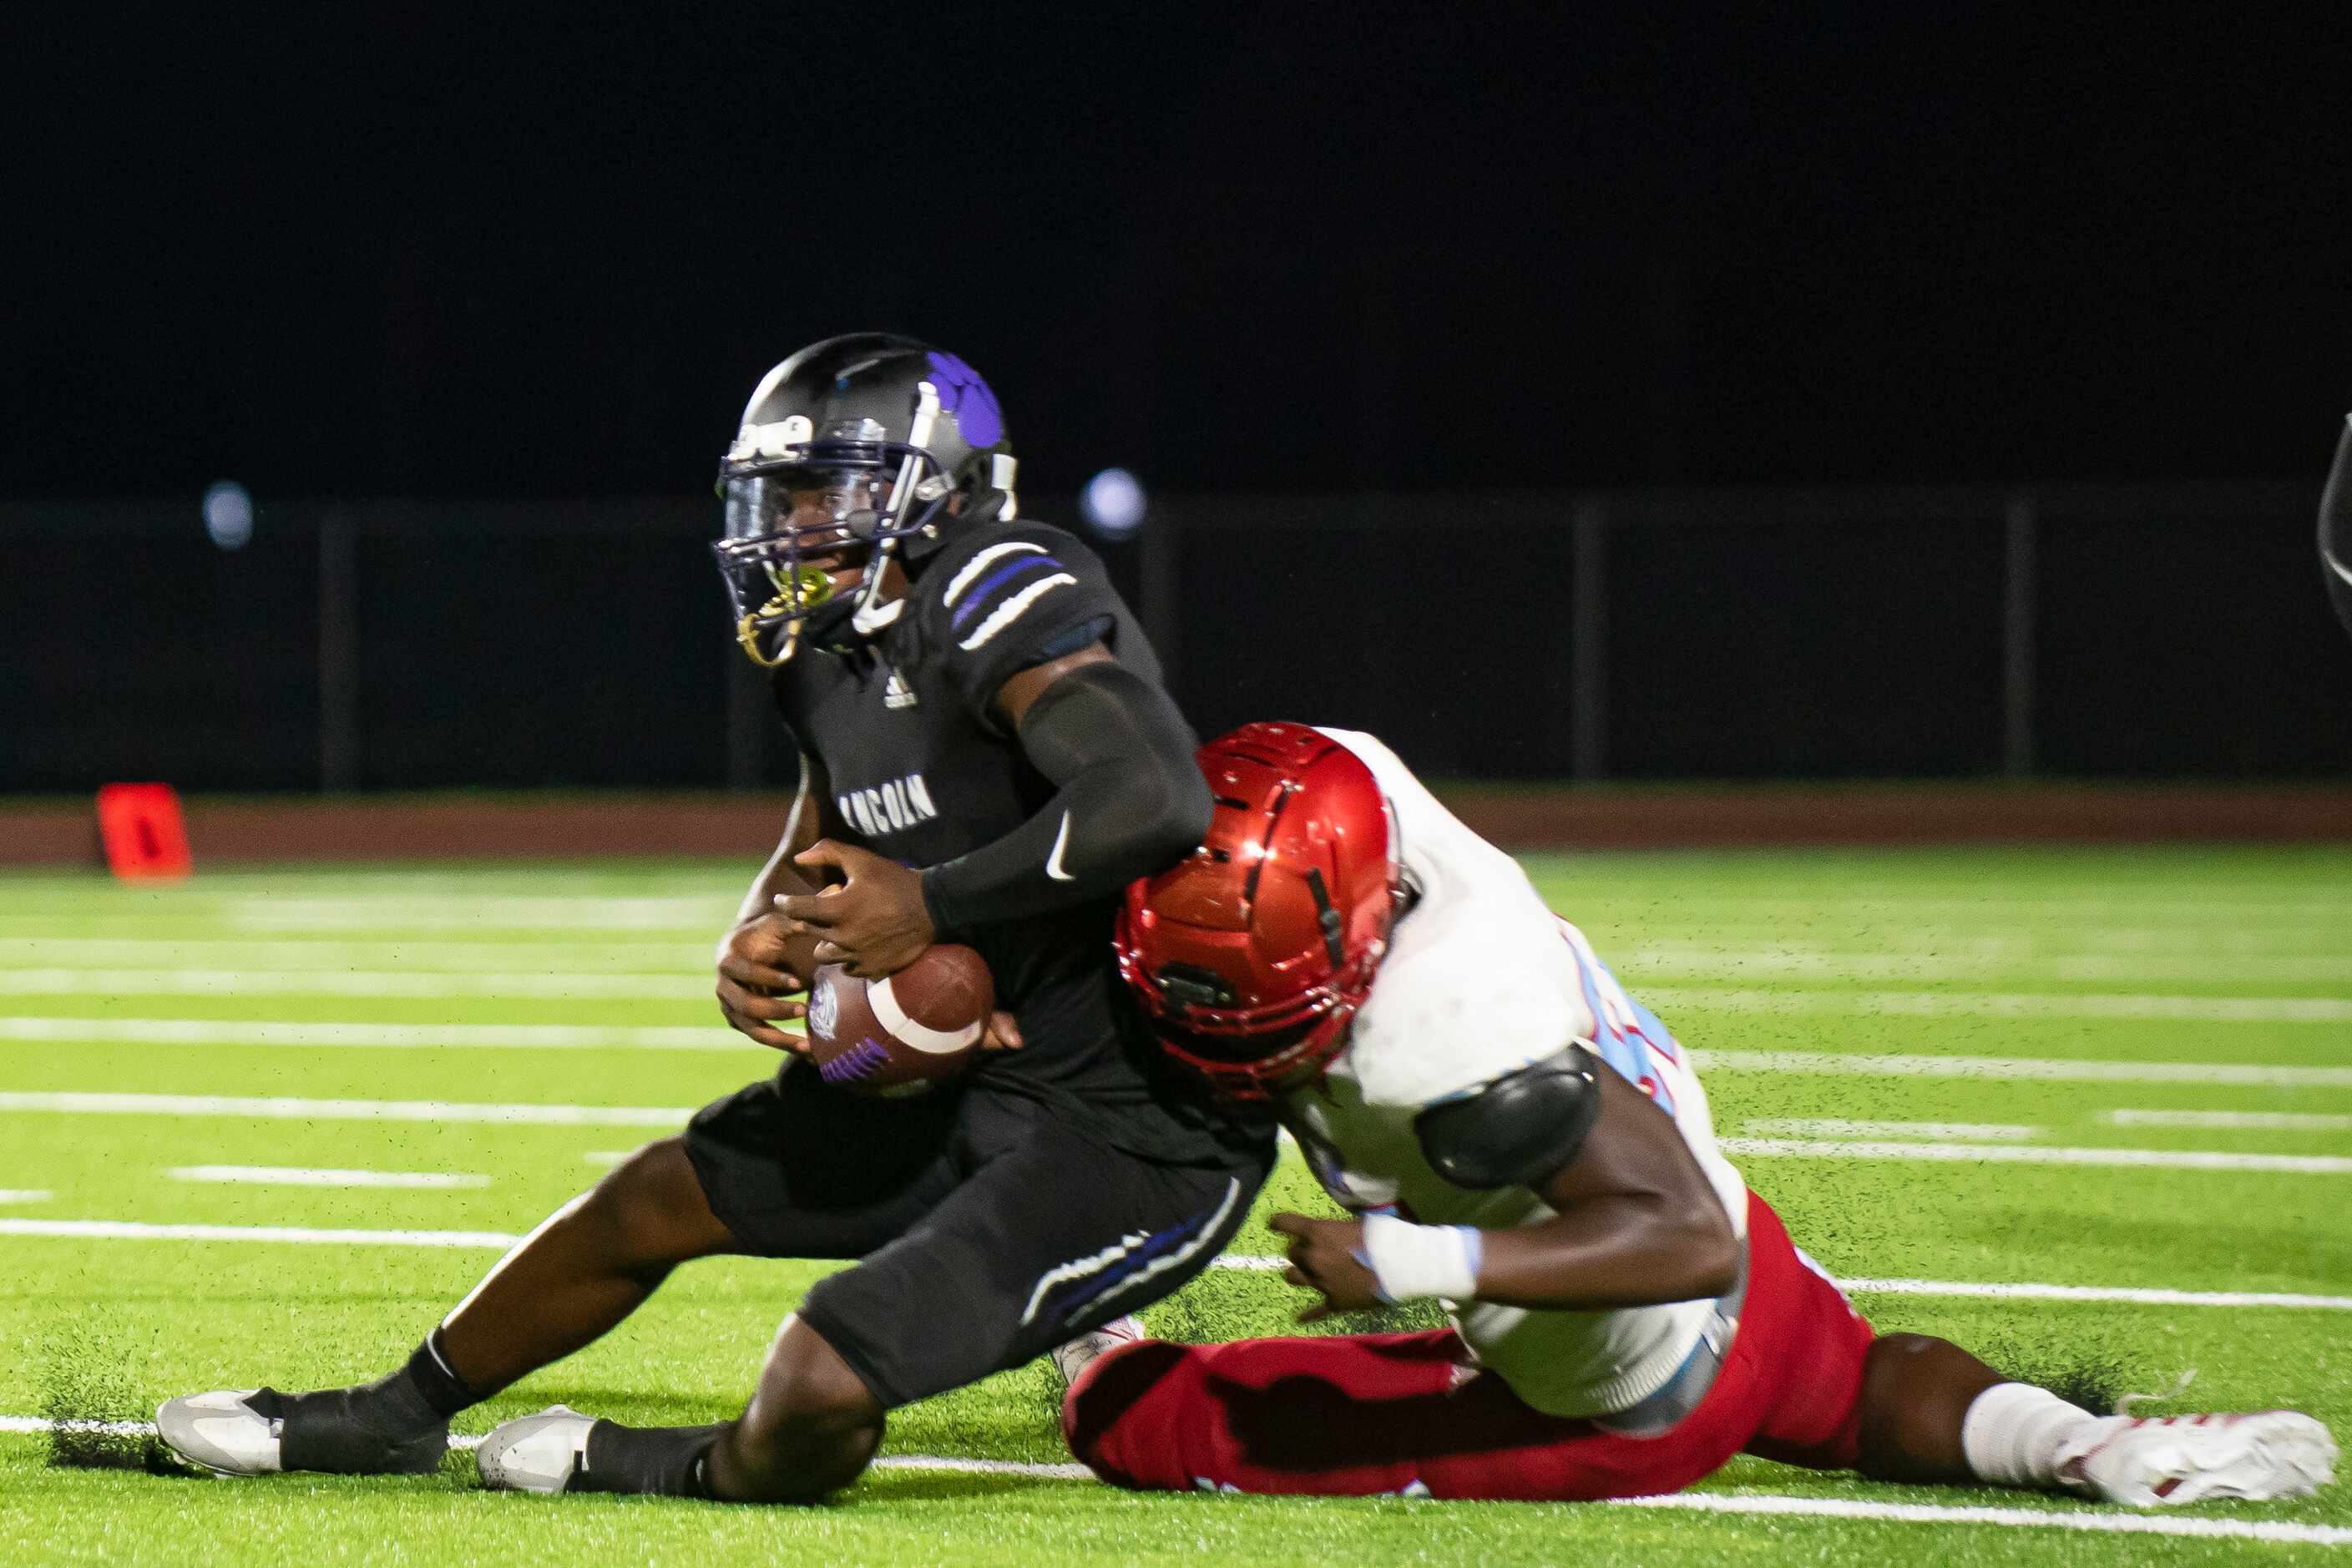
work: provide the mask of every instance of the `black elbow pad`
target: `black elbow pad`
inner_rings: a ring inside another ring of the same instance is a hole
[[[1538,1190],[1577,1157],[1601,1110],[1601,1092],[1594,1057],[1573,1045],[1558,1055],[1500,1078],[1472,1095],[1425,1109],[1415,1117],[1414,1128],[1426,1158],[1435,1172],[1453,1184],[1477,1191],[1515,1185]]]

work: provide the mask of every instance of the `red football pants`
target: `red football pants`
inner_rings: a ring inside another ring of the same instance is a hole
[[[1452,1329],[1404,1334],[1268,1339],[1193,1347],[1150,1340],[1105,1355],[1080,1375],[1064,1404],[1064,1428],[1073,1452],[1108,1482],[1140,1489],[1227,1489],[1266,1494],[1376,1495],[1412,1490],[1441,1498],[1570,1500],[1668,1493],[1700,1480],[1743,1450],[1816,1468],[1851,1468],[1855,1458],[1857,1404],[1872,1331],[1832,1283],[1799,1256],[1774,1211],[1749,1194],[1749,1287],[1732,1349],[1698,1407],[1664,1436],[1639,1439],[1531,1409],[1492,1373],[1467,1373],[1468,1351]]]

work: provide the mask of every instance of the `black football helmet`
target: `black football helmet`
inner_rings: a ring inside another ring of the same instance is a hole
[[[916,560],[935,547],[950,516],[968,521],[1014,514],[1014,464],[997,397],[961,357],[892,333],[858,333],[829,338],[801,350],[771,369],[756,386],[720,467],[718,488],[724,503],[724,535],[712,545],[730,595],[738,640],[755,662],[771,667],[788,661],[803,643],[835,644],[877,630],[894,612],[875,603],[886,565],[896,552]],[[835,595],[830,572],[863,559],[866,573],[856,594]]]

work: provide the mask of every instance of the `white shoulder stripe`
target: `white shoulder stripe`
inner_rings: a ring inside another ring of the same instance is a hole
[[[961,594],[991,563],[1007,554],[1025,552],[1045,553],[1045,547],[1032,542],[1013,542],[991,546],[976,553],[950,580],[941,601],[944,606],[951,607]]]
[[[962,651],[971,651],[982,646],[1023,614],[1029,605],[1051,589],[1063,584],[1076,584],[1077,578],[1066,573],[1058,573],[1032,584],[1004,602],[983,621],[971,636],[958,645]]]

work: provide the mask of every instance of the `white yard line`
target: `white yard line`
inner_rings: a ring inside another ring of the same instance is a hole
[[[1739,1124],[1744,1134],[1775,1136],[1989,1142],[2026,1142],[2040,1136],[2043,1129],[2034,1125],[1992,1124],[1921,1121],[1881,1121],[1833,1118],[1764,1118],[1745,1121]]]
[[[748,1052],[748,1042],[720,1026],[608,1026],[538,1024],[442,1025],[361,1022],[0,1016],[0,1041],[152,1045],[415,1048],[614,1049]],[[2260,1086],[2352,1087],[2352,1067],[2278,1066],[2221,1060],[2178,1062],[1758,1050],[1706,1048],[1690,1052],[1696,1064],[1708,1071],[1790,1073],[1826,1076],[1909,1077]],[[0,1095],[0,1110],[12,1108]]]
[[[457,1249],[505,1250],[520,1238],[517,1236],[487,1232],[170,1224],[92,1220],[38,1220],[0,1217],[0,1236],[58,1238],[241,1242],[335,1246],[370,1246]]]
[[[2200,1085],[2352,1087],[2352,1067],[2274,1066],[2223,1060],[2177,1062],[1919,1055],[1695,1048],[1689,1053],[1698,1066],[1709,1071],[1753,1071],[1837,1076],[1955,1078],[2099,1082],[2185,1083]]]
[[[1995,963],[1885,954],[1838,959],[1732,951],[1671,959],[1637,949],[1619,966],[1635,987],[1686,1005],[1756,1011],[1867,1011],[1913,1015],[1981,1006],[2013,1016],[2175,1017],[2203,1021],[2336,1021],[2336,998],[2242,998],[2145,994],[2094,994],[1948,992],[1810,993],[1676,984],[1678,980],[1758,980],[1782,977],[1910,981],[2045,978],[2054,982],[2114,980],[2352,983],[2352,960],[2325,958],[2231,959],[2186,976],[2180,964],[2084,956],[2035,963]],[[387,944],[340,952],[296,953],[275,942],[263,952],[232,943],[217,966],[197,963],[198,953],[92,956],[79,965],[50,961],[37,966],[0,965],[0,994],[323,994],[412,997],[511,996],[545,999],[679,999],[703,996],[710,984],[705,963],[685,963],[665,970],[633,969],[655,955],[640,949],[599,963],[551,943],[537,952],[509,943],[464,962],[411,949],[455,944]],[[175,967],[153,967],[169,956]],[[259,960],[278,967],[247,967]]]
[[[2314,1131],[2352,1131],[2352,1115],[2338,1114],[2199,1110],[2114,1110],[2105,1112],[2102,1119],[2117,1125],[2227,1130]]]
[[[719,1023],[688,1026],[617,1026],[538,1024],[391,1024],[363,1021],[193,1020],[167,1018],[79,1018],[0,1016],[0,1041],[189,1046],[250,1046],[387,1048],[613,1048],[666,1050],[740,1050],[751,1043]]]
[[[1725,1153],[1754,1157],[1799,1157],[1874,1161],[1921,1161],[1945,1163],[1988,1163],[2258,1171],[2273,1173],[2352,1174],[2352,1157],[2287,1155],[2214,1152],[2103,1148],[2050,1148],[1992,1144],[1729,1137],[1718,1141]]]
[[[526,1000],[698,1002],[708,999],[711,982],[699,973],[525,973],[319,969],[240,970],[183,967],[123,973],[49,966],[37,969],[0,969],[0,995],[321,995],[428,1000],[512,997]],[[2248,997],[2121,993],[2078,994],[1957,991],[1843,991],[1766,989],[1644,984],[1637,989],[1662,1010],[1683,1008],[1773,1014],[1818,1014],[1884,1016],[1979,1016],[2117,1019],[2206,1023],[2333,1023],[2352,1021],[2352,999],[2331,997]]]
[[[517,1234],[473,1231],[169,1224],[99,1220],[37,1220],[0,1217],[0,1236],[134,1240],[187,1240],[252,1244],[342,1245],[505,1251],[522,1238]],[[2249,1307],[2352,1311],[2352,1297],[2269,1292],[2202,1291],[2019,1282],[1985,1282],[1855,1279],[1837,1281],[1847,1291],[1996,1300],[2016,1299],[2189,1306]],[[1231,1254],[1214,1259],[1215,1268],[1245,1272],[1277,1272],[1286,1266],[1282,1258]]]
[[[2315,1295],[2280,1292],[2203,1291],[2150,1288],[2089,1287],[2039,1283],[1954,1282],[1910,1279],[1841,1279],[1837,1284],[1849,1293],[1905,1295],[1985,1300],[2023,1300],[2232,1308],[2264,1308],[2352,1311],[2352,1296]]]
[[[2327,926],[2316,925],[2300,931],[2252,931],[2231,929],[2193,929],[2094,925],[2071,930],[2052,944],[2137,952],[2171,952],[2210,955],[2214,953],[2255,954],[2288,952],[2340,958],[2352,957],[2352,949],[2340,935],[2330,937]]]
[[[543,928],[693,931],[714,938],[732,916],[732,903],[707,898],[522,898],[454,894],[446,898],[423,898],[408,895],[380,899],[256,899],[227,901],[218,911],[228,925],[249,930],[366,930],[379,933],[386,927],[422,929]]]
[[[0,1110],[130,1115],[231,1116],[278,1119],[682,1127],[694,1108],[611,1107],[551,1104],[526,1104],[90,1092],[0,1092]]]
[[[1990,1300],[2029,1300],[2237,1308],[2253,1307],[2352,1311],[2352,1297],[2272,1292],[2201,1291],[2148,1288],[2077,1286],[2029,1282],[1975,1282],[1897,1279],[1840,1279],[1837,1285],[1850,1293],[1909,1295]],[[1243,1272],[1278,1272],[1287,1265],[1284,1258],[1230,1254],[1215,1258],[1213,1267]]]
[[[703,974],[710,970],[712,942],[594,942],[568,934],[538,941],[507,938],[492,941],[299,940],[246,937],[178,937],[152,941],[126,938],[0,937],[0,966],[33,968],[215,964],[236,968],[397,968],[415,972],[545,972],[557,969],[601,973],[656,965],[665,973]]]
[[[1803,1517],[2078,1531],[2089,1532],[2239,1540],[2336,1546],[2352,1545],[2352,1528],[2280,1521],[2205,1518],[2182,1514],[1916,1504],[1763,1494],[1689,1492],[1665,1496],[1613,1500],[1612,1506],[1769,1516]]]
[[[1841,950],[1780,946],[1661,942],[1631,946],[1610,957],[1613,966],[1637,987],[1687,978],[1741,981],[1782,977],[1913,981],[1973,979],[1998,973],[2011,979],[2044,978],[2055,981],[2147,981],[2178,983],[2186,978],[2236,984],[2255,981],[2352,983],[2352,956],[2335,954],[2201,954],[2190,957],[2149,953],[2035,953],[2013,946],[1952,952],[1960,942],[1921,948],[1895,942],[1870,949]]]
[[[2176,982],[2187,977],[2237,984],[2248,981],[2352,983],[2352,958],[2326,955],[2237,955],[2185,963],[2118,955],[2068,955],[2047,960],[2048,972],[2057,979],[2075,981],[2147,980]]]
[[[873,1468],[887,1470],[938,1471],[986,1475],[1010,1475],[1076,1481],[1095,1481],[1095,1475],[1085,1466],[1074,1463],[1036,1463],[925,1455],[884,1455],[871,1461]]]
[[[166,1171],[167,1178],[183,1183],[340,1188],[457,1189],[487,1187],[491,1178],[482,1174],[398,1172],[370,1170],[211,1164],[177,1167]]]
[[[2334,1023],[2352,1021],[2352,999],[2327,997],[2214,997],[2154,994],[2045,994],[2038,993],[1773,990],[1664,985],[1638,986],[1642,997],[1664,1012],[1678,1007],[1772,1014],[1818,1014],[1903,1016],[1971,1016],[2097,1018],[2210,1023]]]
[[[71,968],[0,969],[0,994],[123,996],[172,995],[320,995],[424,999],[504,997],[535,1000],[707,1001],[714,983],[706,975],[644,973],[464,973],[320,969],[260,971],[195,968],[104,971]]]
[[[2232,1539],[2335,1546],[2352,1545],[2352,1528],[2275,1521],[2230,1519],[2066,1507],[2047,1509],[1900,1503],[1759,1493],[1686,1492],[1661,1497],[1613,1500],[1602,1506],[1673,1510],[1727,1514],[1932,1523],[2211,1539]],[[1095,1479],[1085,1466],[1070,1463],[1034,1463],[946,1456],[896,1454],[877,1458],[875,1469],[1013,1476],[1089,1483]],[[155,1430],[151,1422],[119,1421],[76,1424],[79,1429],[122,1436],[150,1437]],[[45,1436],[53,1424],[35,1417],[0,1415],[0,1433]],[[479,1448],[481,1436],[451,1435],[449,1447],[462,1451]]]
[[[53,1192],[43,1189],[26,1189],[0,1188],[0,1205],[45,1203],[53,1200]]]
[[[1897,927],[1928,914],[1960,917],[1977,925],[2025,929],[2017,934],[2032,935],[2032,921],[2051,921],[2072,927],[2129,921],[2150,927],[2176,920],[2238,930],[2273,919],[2305,930],[2342,930],[2352,918],[2352,900],[2339,895],[2217,898],[2142,896],[2123,892],[2103,897],[2044,898],[2021,893],[1982,897],[1914,896],[1898,889],[1856,889],[1800,897],[1776,892],[1747,897],[1735,890],[1709,889],[1705,900],[1711,910],[1738,910],[1764,919],[1787,914],[1848,920],[1856,912],[1884,912]],[[1730,927],[1736,921],[1718,917],[1707,923]]]

